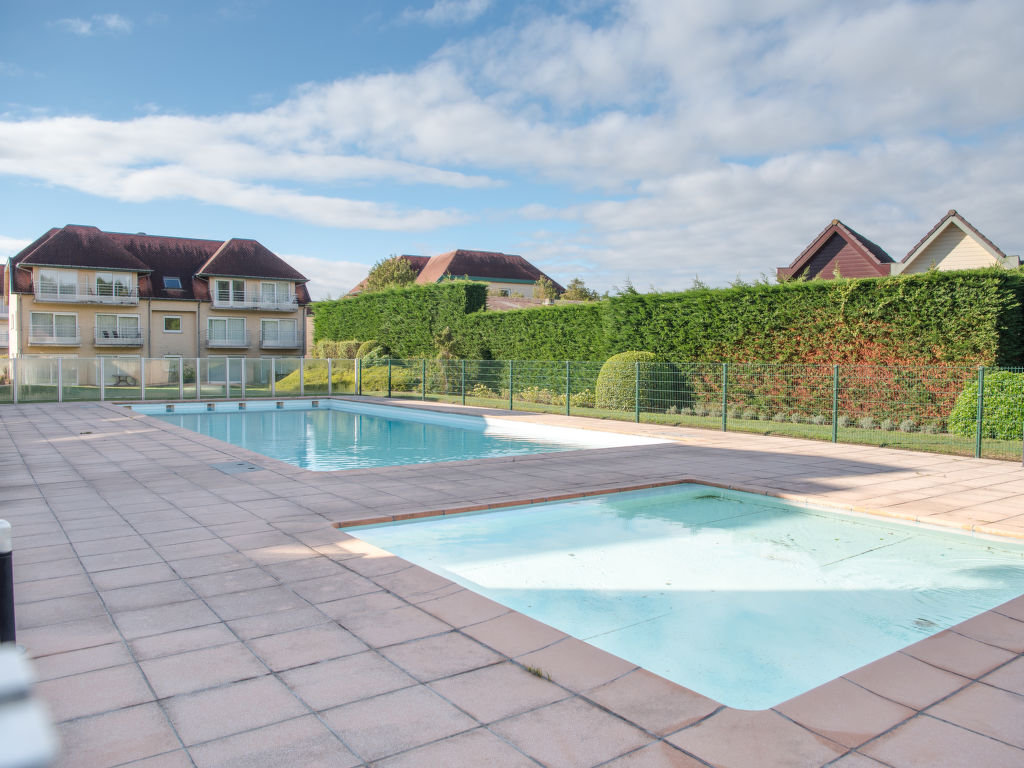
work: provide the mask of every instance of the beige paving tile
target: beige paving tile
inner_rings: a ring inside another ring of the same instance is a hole
[[[1013,745],[1024,750],[1024,697],[1001,689],[980,683],[975,683],[929,709],[928,714],[934,717]]]
[[[922,715],[906,723],[862,747],[859,751],[895,768],[933,768],[938,765],[947,768],[1018,768],[1024,761],[1024,752],[1016,748],[962,728]]]
[[[241,643],[233,642],[209,648],[147,660],[140,662],[141,669],[159,698],[205,689],[231,682],[235,682],[268,674],[269,670]]]
[[[414,606],[404,606],[396,609],[377,614],[363,614],[349,617],[343,621],[345,627],[373,647],[382,647],[448,631],[452,628]]]
[[[523,665],[536,668],[549,675],[553,681],[574,691],[585,691],[604,684],[637,668],[636,665],[572,637],[570,637],[543,649],[519,656],[517,660]]]
[[[128,664],[68,676],[36,684],[35,691],[48,705],[56,722],[123,708],[151,701],[155,698],[135,664]]]
[[[196,595],[184,582],[176,580],[150,584],[120,588],[101,592],[100,595],[108,610],[112,612],[122,612],[188,601],[196,599]]]
[[[150,635],[161,634],[217,622],[217,617],[200,599],[114,614],[114,619],[125,638],[131,640]]]
[[[579,698],[573,698],[492,724],[491,730],[543,764],[555,768],[572,768],[595,765],[634,750],[648,743],[650,738],[635,728]]]
[[[59,633],[50,627],[33,628],[19,631],[17,637],[18,643],[28,649],[34,658],[112,643],[120,642],[121,638],[109,616],[99,616],[61,624]]]
[[[367,613],[375,613],[403,607],[408,604],[391,594],[382,590],[353,597],[317,604],[318,609],[334,619],[344,624],[348,618]]]
[[[290,766],[306,768],[347,768],[362,763],[326,727],[313,716],[305,716],[191,747],[189,751],[199,768],[248,768],[258,766]]]
[[[342,566],[326,557],[320,556],[311,558],[267,565],[263,567],[276,578],[285,583],[308,580],[347,572]]]
[[[459,633],[450,632],[382,648],[379,652],[418,680],[425,682],[468,671],[499,662],[504,658],[481,644]]]
[[[195,592],[204,597],[210,597],[229,593],[247,591],[277,585],[277,580],[270,574],[258,567],[249,568],[216,573],[188,579],[188,583]]]
[[[425,687],[416,686],[339,707],[322,713],[323,718],[360,756],[369,761],[376,760],[430,743],[476,727],[476,722],[459,711]],[[393,714],[401,712],[401,717],[396,718]]]
[[[204,691],[176,696],[163,702],[169,718],[186,746],[204,742],[300,716],[308,711],[282,683],[271,675]]]
[[[149,703],[96,716],[75,720],[62,724],[59,728],[62,745],[62,757],[59,764],[71,768],[109,768],[178,749],[180,744],[166,718],[157,703]],[[117,734],[118,738],[111,738],[111,734]]]
[[[536,763],[491,733],[482,728],[463,733],[404,753],[376,763],[379,768],[423,768],[427,766],[443,766],[447,768],[480,768],[484,766],[499,768],[535,768]]]
[[[509,612],[507,607],[466,589],[460,589],[456,592],[442,597],[422,601],[416,604],[419,608],[456,628],[460,628],[488,620]]]
[[[254,639],[249,641],[249,645],[260,658],[276,672],[334,658],[351,655],[366,650],[366,645],[347,631],[332,623],[326,623]]]
[[[194,764],[188,753],[183,748],[175,751],[133,762],[127,765],[126,768],[194,768]]]
[[[986,683],[1020,695],[1024,696],[1024,656],[1020,656],[1008,664],[998,668],[981,680]]]
[[[97,589],[102,590],[108,590],[145,584],[149,584],[176,579],[178,575],[165,563],[150,564],[107,571],[92,574],[91,578]]]
[[[772,711],[751,711],[724,709],[717,714],[667,737],[667,741],[710,764],[724,768],[745,768],[756,765],[760,768],[790,768],[794,766],[821,766],[845,753],[846,749],[833,742],[809,732]]]
[[[465,633],[497,651],[511,657],[519,656],[552,644],[566,637],[565,633],[518,613],[510,613],[463,629]]]
[[[1019,621],[1024,621],[1024,594],[993,609],[997,612],[1015,619]]]
[[[137,659],[141,661],[234,642],[236,637],[224,624],[215,623],[196,627],[143,637],[130,641],[130,646]]]
[[[134,661],[123,641],[98,646],[56,654],[32,660],[33,669],[38,680],[48,680],[90,671],[123,665]]]
[[[904,653],[951,672],[971,678],[977,678],[1015,657],[1012,653],[963,636],[951,631],[944,631],[905,648]]]
[[[23,605],[33,602],[94,592],[91,582],[83,573],[74,575],[34,581],[19,584],[17,595],[18,604]]]
[[[1024,621],[1018,621],[991,610],[953,627],[953,631],[979,641],[1002,648],[1017,654],[1024,653]]]
[[[51,625],[102,615],[106,613],[104,606],[94,592],[28,603],[20,606],[15,615],[16,625],[20,630]]]
[[[313,709],[319,711],[414,685],[416,681],[389,661],[371,650],[349,656],[304,666],[281,673],[280,678],[304,701]]]
[[[886,768],[886,766],[873,759],[858,753],[851,752],[837,761],[829,764],[829,768]]]
[[[517,665],[505,662],[431,682],[431,688],[482,723],[489,723],[567,698],[572,695],[553,683],[532,674]]]
[[[712,700],[643,669],[638,669],[615,680],[588,691],[585,697],[650,732],[660,736],[676,731],[704,717],[719,708],[719,704]]]
[[[775,710],[811,730],[848,747],[856,747],[914,715],[916,711],[876,695],[842,678],[827,683],[777,706]]]
[[[312,603],[323,603],[377,591],[379,587],[368,579],[348,571],[344,571],[305,581],[290,582],[288,587],[300,596]]]
[[[246,640],[329,622],[330,618],[311,605],[301,608],[259,615],[227,622],[228,626],[242,639]]]
[[[602,768],[704,768],[705,764],[697,761],[679,750],[664,742],[659,741],[604,764]]]
[[[262,588],[214,596],[206,599],[207,604],[224,620],[229,620],[282,611],[304,608],[309,604],[285,587],[279,586],[271,586]]]
[[[858,685],[891,700],[918,710],[923,709],[967,684],[969,680],[902,653],[895,653],[864,666],[844,676]]]
[[[173,568],[181,577],[186,578],[202,576],[253,567],[254,562],[241,553],[228,553],[174,560],[171,564]]]

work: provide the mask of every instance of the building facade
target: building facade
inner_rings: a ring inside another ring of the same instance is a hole
[[[105,232],[93,227],[71,225],[51,230],[8,261],[4,274],[4,307],[7,311],[7,352],[10,357],[51,357],[110,358],[114,360],[304,356],[305,350],[305,314],[309,299],[305,277],[255,240],[235,239],[220,241]]]

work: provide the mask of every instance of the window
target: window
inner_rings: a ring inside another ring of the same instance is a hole
[[[165,333],[182,333],[181,322],[181,316],[164,316],[163,321],[163,329]]]
[[[78,334],[77,321],[77,314],[69,313],[30,312],[30,344],[34,341],[49,342],[51,343],[58,340],[71,341],[77,341]]]
[[[264,345],[273,345],[290,346],[295,345],[297,340],[295,319],[262,319],[261,324],[261,340]]]
[[[215,280],[215,296],[217,302],[224,303],[243,303],[245,300],[245,284],[244,280]]]
[[[132,281],[131,276],[125,273],[96,273],[95,278],[95,294],[99,296],[127,296],[131,294]]]
[[[163,279],[163,284],[165,289],[176,290],[182,290],[182,283],[179,277],[165,277]]]
[[[96,314],[96,338],[98,342],[106,339],[127,339],[136,340],[141,339],[139,315]]]
[[[78,287],[77,282],[77,276],[74,271],[53,269],[40,269],[39,274],[38,290],[41,295],[60,296],[76,296]]]
[[[215,342],[230,342],[235,343],[244,341],[245,335],[245,322],[244,318],[208,318],[208,340]]]

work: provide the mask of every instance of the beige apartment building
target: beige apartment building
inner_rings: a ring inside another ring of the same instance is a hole
[[[71,225],[49,231],[10,260],[3,271],[7,353],[12,358],[108,358],[116,362],[145,359],[299,357],[305,355],[305,314],[309,299],[305,277],[255,240],[236,239],[222,241],[104,232],[95,227]],[[105,365],[107,378],[116,376],[126,365]]]

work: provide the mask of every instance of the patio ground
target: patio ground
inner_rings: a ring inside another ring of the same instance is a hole
[[[66,766],[401,766],[896,766],[1021,766],[1024,760],[1024,596],[775,707],[755,712],[729,709],[337,531],[331,524],[538,500],[616,488],[694,480],[982,532],[1024,537],[1024,469],[1014,464],[828,443],[497,411],[515,419],[671,437],[674,444],[330,473],[311,473],[106,404],[3,406],[0,410],[0,514],[14,525],[19,636],[41,679],[36,689],[59,723]],[[228,474],[214,466],[237,461],[254,463],[259,470]],[[550,674],[550,682],[527,672],[528,665]]]

